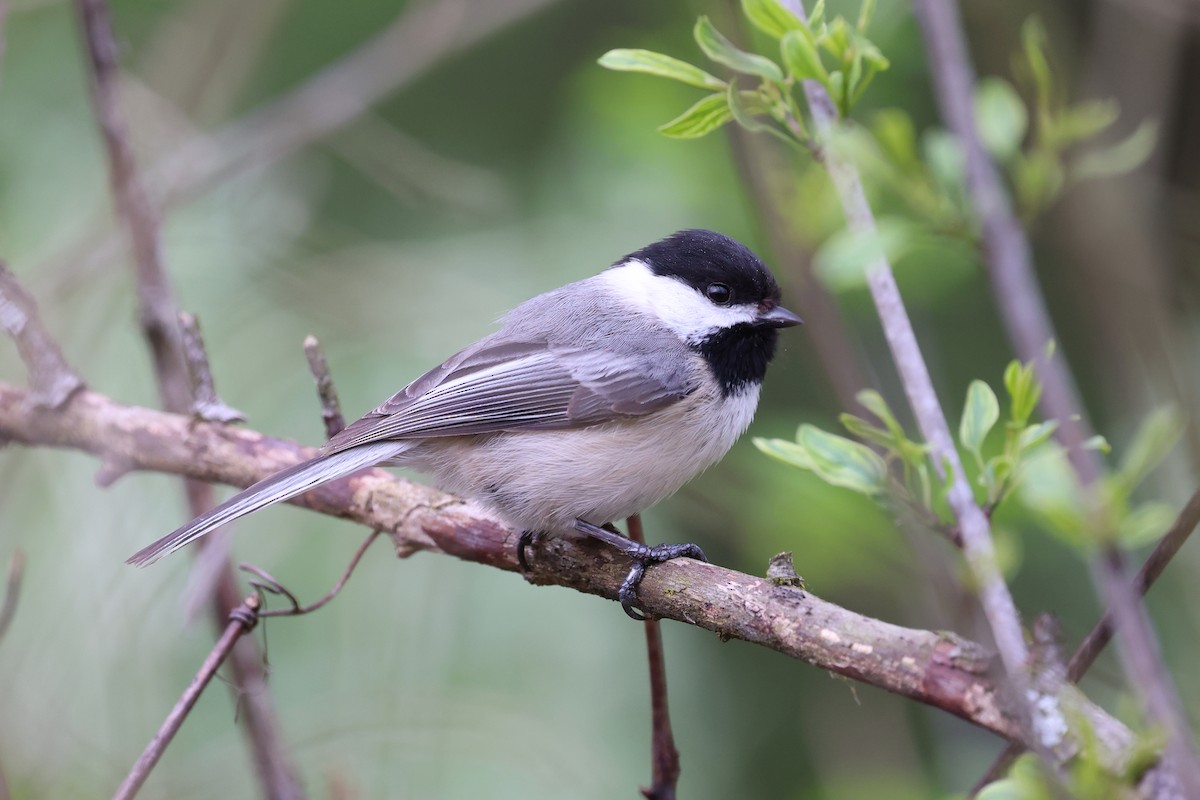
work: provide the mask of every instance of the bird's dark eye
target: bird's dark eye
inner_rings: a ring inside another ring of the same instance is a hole
[[[705,294],[714,304],[723,306],[729,304],[732,298],[732,291],[728,285],[721,283],[712,283],[707,286],[705,290]]]

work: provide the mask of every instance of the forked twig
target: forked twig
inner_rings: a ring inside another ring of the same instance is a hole
[[[361,543],[340,578],[330,590],[319,599],[307,605],[302,606],[296,596],[271,574],[253,564],[242,562],[238,568],[255,576],[259,580],[251,580],[250,584],[258,590],[285,597],[290,604],[290,608],[282,609],[263,609],[257,614],[261,618],[283,616],[297,616],[307,614],[319,609],[331,601],[342,589],[355,570],[368,548],[383,531],[375,528]]]
[[[258,594],[251,594],[244,599],[243,603],[231,612],[225,629],[196,674],[114,795],[114,800],[129,800],[136,795],[174,737],[205,688],[241,637],[256,626],[260,603]]]

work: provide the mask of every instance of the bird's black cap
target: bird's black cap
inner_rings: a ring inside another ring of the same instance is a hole
[[[732,238],[710,230],[692,229],[677,232],[631,254],[621,261],[636,259],[645,263],[657,275],[675,278],[701,291],[714,282],[725,283],[732,291],[732,305],[744,304],[777,303],[780,298],[780,289],[772,273],[750,249]]]

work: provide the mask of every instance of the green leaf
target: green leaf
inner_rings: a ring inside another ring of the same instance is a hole
[[[798,80],[815,80],[825,83],[828,78],[828,74],[820,59],[817,49],[808,32],[804,30],[794,30],[787,33],[782,39],[780,45],[782,60],[792,77]]]
[[[943,130],[931,129],[924,134],[921,140],[924,159],[939,186],[954,197],[962,194],[965,186],[965,158],[961,147],[956,137]]]
[[[661,133],[672,138],[688,139],[701,137],[724,125],[733,119],[733,113],[730,108],[726,94],[722,92],[706,96],[679,116],[656,129]]]
[[[1021,210],[1029,217],[1045,208],[1060,192],[1064,181],[1063,167],[1056,152],[1048,149],[1039,149],[1027,154],[1017,154],[1013,160],[1013,178]]]
[[[1075,475],[1061,447],[1048,445],[1039,449],[1035,455],[1022,463],[1022,478],[1017,489],[1018,498],[1051,533],[1075,547],[1091,542],[1085,522],[1086,517],[1081,490]]]
[[[789,31],[804,30],[806,26],[799,18],[777,0],[742,0],[741,4],[744,13],[754,26],[768,35],[776,39],[782,39]]]
[[[1107,454],[1111,452],[1111,445],[1103,435],[1096,434],[1087,439],[1081,446],[1084,449],[1092,450]]]
[[[759,55],[742,51],[734,45],[713,26],[706,15],[698,19],[693,33],[698,44],[708,57],[738,72],[754,75],[779,83],[783,82],[784,76],[779,66],[769,59]]]
[[[770,456],[793,466],[810,471],[815,471],[814,463],[805,448],[794,442],[781,439],[767,439],[756,436],[752,441],[759,450]]]
[[[885,448],[894,449],[896,441],[890,431],[872,424],[867,421],[848,413],[841,413],[838,420],[848,432],[862,440],[873,443]]]
[[[1147,120],[1142,122],[1131,135],[1111,146],[1094,149],[1080,155],[1078,159],[1070,168],[1070,176],[1076,180],[1110,177],[1127,173],[1137,168],[1147,160],[1154,150],[1158,136],[1158,126],[1156,122]]]
[[[796,442],[806,450],[813,463],[813,470],[828,483],[850,489],[868,495],[874,495],[883,491],[886,485],[887,475],[886,464],[880,456],[866,446],[843,437],[828,433],[814,426],[805,424],[800,427]]]
[[[1023,428],[1018,437],[1018,447],[1022,450],[1027,450],[1045,442],[1053,435],[1059,424],[1057,420],[1049,420]]]
[[[808,25],[811,30],[816,31],[824,22],[826,7],[826,0],[818,0],[814,4],[808,16]]]
[[[820,44],[840,62],[845,62],[851,46],[851,32],[844,18],[838,17],[831,21],[824,37],[820,40]]]
[[[872,133],[890,160],[903,169],[919,166],[920,161],[917,149],[915,129],[910,116],[903,110],[895,108],[879,111],[873,118],[871,124]]]
[[[1004,374],[1004,383],[1011,400],[1011,419],[1017,425],[1024,426],[1028,421],[1040,397],[1042,387],[1036,376],[1033,363],[1022,364],[1014,359],[1007,367]]]
[[[598,61],[599,65],[612,70],[645,73],[681,82],[692,86],[714,90],[724,90],[725,82],[695,66],[667,55],[647,50],[633,49],[614,49],[602,56]]]
[[[1166,503],[1152,501],[1141,504],[1118,522],[1117,537],[1123,545],[1130,548],[1140,547],[1157,541],[1174,523],[1176,512],[1172,506]]]
[[[863,34],[867,30],[874,13],[876,3],[875,0],[863,0],[856,26],[857,33]]]
[[[1107,129],[1116,121],[1119,111],[1116,102],[1111,100],[1095,100],[1081,103],[1064,110],[1051,120],[1048,133],[1049,144],[1061,148],[1092,137]]]
[[[1047,40],[1047,34],[1039,19],[1035,16],[1031,16],[1022,25],[1021,38],[1025,56],[1035,87],[1039,115],[1044,116],[1048,114],[1051,102],[1053,89],[1052,77],[1045,51]]]
[[[960,425],[959,438],[965,448],[979,457],[986,436],[999,419],[1000,410],[998,401],[994,392],[986,383],[980,380],[973,380],[968,389],[963,414]]]
[[[1145,420],[1135,435],[1117,472],[1117,477],[1128,491],[1138,486],[1144,479],[1166,456],[1181,436],[1184,428],[1183,420],[1173,406],[1166,406],[1155,411]]]
[[[740,125],[748,130],[755,132],[777,132],[773,127],[756,119],[756,115],[761,115],[769,112],[767,105],[758,93],[738,90],[736,81],[731,80],[727,92],[727,103],[735,121]]]
[[[878,217],[875,233],[856,232],[845,227],[831,236],[819,247],[813,258],[813,268],[825,284],[836,290],[845,290],[865,285],[868,271],[885,256],[894,262],[909,252],[916,243],[920,232],[919,226],[905,218],[897,216]]]
[[[999,78],[985,78],[976,85],[974,96],[974,110],[976,122],[984,148],[998,160],[1006,160],[1019,150],[1027,130],[1028,116],[1024,103],[1010,83]]]

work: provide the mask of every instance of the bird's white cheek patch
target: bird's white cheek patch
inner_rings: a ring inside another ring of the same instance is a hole
[[[715,305],[693,288],[674,278],[656,276],[647,265],[640,261],[632,260],[606,271],[599,276],[624,307],[629,307],[654,316],[684,340],[697,341],[713,331],[756,320],[756,308],[745,305],[724,307]]]

